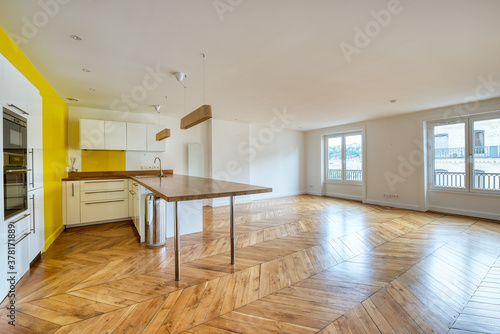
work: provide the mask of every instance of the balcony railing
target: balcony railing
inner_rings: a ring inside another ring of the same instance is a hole
[[[436,187],[451,188],[465,188],[465,173],[457,172],[435,171],[434,180],[434,184]],[[500,173],[496,173],[474,172],[474,189],[481,190],[500,190]]]
[[[362,170],[346,170],[345,173],[345,180],[348,181],[362,181]],[[343,179],[342,178],[342,170],[340,169],[329,169],[328,172],[328,179],[339,180]]]
[[[434,154],[435,158],[438,159],[465,158],[465,149],[463,146],[458,148],[443,148],[435,149]],[[474,149],[474,157],[483,158],[500,158],[500,146],[475,146]]]

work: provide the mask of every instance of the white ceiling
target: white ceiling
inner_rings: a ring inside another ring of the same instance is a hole
[[[212,105],[215,119],[267,124],[273,116],[273,109],[285,110],[295,116],[288,128],[306,130],[460,103],[473,97],[481,76],[500,82],[500,18],[500,0],[400,0],[399,13],[391,15],[391,22],[374,34],[368,45],[352,56],[352,62],[348,63],[341,50],[341,42],[354,45],[355,28],[376,27],[372,11],[385,10],[398,0],[301,0],[88,0],[84,1],[56,0],[33,1],[1,0],[0,5],[0,26],[17,41],[21,49],[61,96],[80,98],[79,102],[67,101],[69,105],[106,109],[121,109],[122,103],[113,108],[113,101],[133,92],[140,92],[148,67],[160,69],[164,74],[158,87],[149,92],[132,111],[154,113],[153,104],[160,104],[162,114],[181,116],[203,104],[203,52],[206,56],[206,103]],[[187,106],[185,111],[183,90],[172,73],[178,71],[187,73]],[[500,97],[500,86],[484,95],[480,98]],[[38,24],[36,33],[27,30],[28,22]],[[74,34],[84,39],[78,42],[69,37]],[[393,99],[400,99],[397,104],[388,103]],[[82,72],[83,68],[91,69],[90,73]],[[53,4],[44,8],[41,3]]]

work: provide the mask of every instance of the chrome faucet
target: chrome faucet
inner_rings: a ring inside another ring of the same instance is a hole
[[[159,164],[160,170],[159,177],[163,177],[163,175],[161,163],[161,159],[158,157],[156,157],[154,161],[155,164],[157,160],[159,160]]]

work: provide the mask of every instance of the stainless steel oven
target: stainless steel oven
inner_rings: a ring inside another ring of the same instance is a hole
[[[4,187],[4,220],[21,212],[28,210],[27,191],[27,173],[29,170],[27,167],[27,119],[5,107],[3,109],[3,131]]]

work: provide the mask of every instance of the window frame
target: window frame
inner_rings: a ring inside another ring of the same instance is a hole
[[[324,158],[324,182],[327,183],[347,184],[356,185],[363,185],[364,181],[365,174],[364,157],[365,152],[364,143],[364,132],[361,130],[355,130],[357,131],[342,132],[330,134],[324,136],[324,150],[323,154]],[[354,136],[359,134],[361,137],[361,166],[362,176],[361,181],[353,180],[346,180],[345,176],[346,172],[346,142],[345,137],[350,136]],[[329,151],[328,140],[331,138],[336,138],[340,137],[342,142],[341,147],[341,151],[342,159],[341,179],[329,179]]]
[[[475,143],[475,131],[473,126],[474,122],[500,118],[500,112],[477,115],[471,115],[467,117],[453,118],[443,120],[427,122],[427,126],[428,158],[429,163],[427,169],[428,175],[427,182],[428,190],[434,191],[484,195],[493,195],[500,196],[500,191],[498,190],[474,189],[474,159],[473,154]],[[440,187],[434,185],[435,169],[435,153],[434,128],[435,126],[451,124],[456,124],[459,123],[464,123],[465,125],[464,133],[465,137],[465,180],[464,178],[465,188],[458,188]]]

